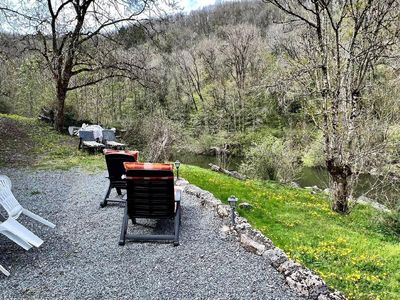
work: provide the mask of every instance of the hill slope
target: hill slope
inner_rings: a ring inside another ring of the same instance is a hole
[[[67,169],[73,167],[82,167],[89,170],[93,170],[99,168],[106,168],[101,155],[88,155],[86,152],[78,150],[78,138],[60,134],[55,131],[47,124],[35,119],[12,115],[0,114],[0,167],[31,167],[40,168]]]

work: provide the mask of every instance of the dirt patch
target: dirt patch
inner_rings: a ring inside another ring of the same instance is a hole
[[[10,167],[18,165],[30,165],[34,163],[35,159],[34,160],[35,155],[34,154],[35,142],[32,138],[28,133],[28,132],[32,131],[32,125],[26,124],[7,118],[0,117],[0,166],[5,166]]]

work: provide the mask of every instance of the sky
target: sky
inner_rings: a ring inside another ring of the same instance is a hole
[[[179,0],[179,5],[184,8],[185,11],[188,12],[192,10],[198,9],[215,3],[216,0]]]

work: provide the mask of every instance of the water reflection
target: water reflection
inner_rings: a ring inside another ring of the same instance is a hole
[[[398,192],[400,188],[399,184],[392,186],[381,186],[373,192],[370,192],[371,188],[376,184],[377,178],[370,175],[361,175],[358,183],[353,194],[357,197],[367,193],[367,196],[381,202],[387,198],[391,198],[398,197]],[[322,189],[329,187],[329,175],[325,168],[316,168],[304,167],[297,180],[296,181],[301,187],[312,186],[317,186]],[[217,156],[209,156],[190,153],[178,153],[174,154],[172,160],[178,159],[185,164],[189,164],[209,169],[208,163],[211,163],[219,165],[220,162]],[[238,170],[244,158],[238,157],[228,157],[227,159],[225,168],[231,171],[234,170]]]

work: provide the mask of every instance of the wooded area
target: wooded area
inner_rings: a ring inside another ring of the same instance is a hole
[[[43,107],[55,113],[55,129],[62,131],[65,126],[86,121],[125,129],[127,141],[148,153],[148,160],[167,159],[173,148],[202,153],[213,147],[230,148],[229,153],[244,156],[244,162],[239,171],[248,176],[289,182],[295,179],[302,166],[324,166],[330,174],[334,200],[333,210],[346,214],[359,174],[372,173],[380,175],[378,185],[396,184],[399,177],[400,134],[399,119],[399,57],[400,5],[398,0],[382,1],[371,0],[341,1],[240,1],[226,2],[186,14],[180,13],[166,14],[174,9],[153,1],[138,1],[121,9],[119,1],[72,1],[45,1],[29,7],[20,0],[18,6],[0,5],[0,18],[3,30],[0,36],[0,112],[37,117]],[[389,206],[399,209],[399,201],[388,199]]]

